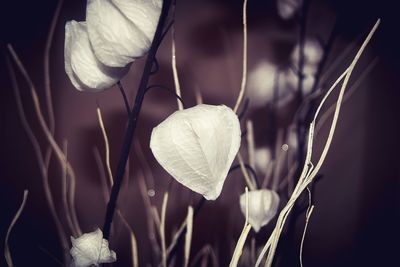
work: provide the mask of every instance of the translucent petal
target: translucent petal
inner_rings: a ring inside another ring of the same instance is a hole
[[[266,225],[273,219],[277,212],[279,204],[279,198],[278,194],[274,191],[266,189],[262,189],[248,192],[249,204],[249,223],[257,233],[260,229],[260,228]],[[243,214],[245,214],[246,208],[246,198],[245,193],[240,196],[240,207]]]
[[[87,91],[100,91],[109,88],[118,82],[119,79],[128,72],[129,66],[122,68],[110,68],[105,66],[100,62],[96,58],[91,47],[86,29],[86,23],[83,22],[70,21],[66,23],[65,30],[65,46],[64,48],[65,70],[72,83],[78,90]]]
[[[113,67],[122,67],[130,63],[139,57],[141,57],[149,50],[152,40],[149,35],[153,35],[157,25],[154,21],[158,22],[159,16],[150,9],[151,4],[146,1],[132,1],[131,5],[124,1],[96,0],[88,0],[86,15],[86,19],[88,27],[88,31],[91,43],[96,56],[103,64]],[[136,16],[135,21],[131,19]]]
[[[97,266],[101,263],[108,263],[116,261],[116,256],[115,252],[110,250],[108,242],[105,238],[104,240],[103,237],[102,230],[98,229],[93,232],[83,234],[83,235],[76,239],[72,237],[71,238],[72,247],[70,251],[71,255],[73,258],[73,266],[80,267],[84,267],[93,265]]]
[[[202,195],[207,199],[214,200],[220,195],[222,188],[230,167],[237,153],[240,146],[241,133],[239,121],[235,113],[229,108],[223,105],[219,106],[207,105],[202,104],[185,110],[175,112],[153,129],[150,142],[150,147],[155,157],[162,167],[179,182],[190,189]]]
[[[160,15],[162,6],[162,0],[112,0],[112,1],[126,17],[136,25],[146,36],[151,42],[153,39]]]

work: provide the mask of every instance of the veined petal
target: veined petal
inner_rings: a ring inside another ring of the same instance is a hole
[[[78,90],[85,91],[100,91],[109,88],[118,82],[119,79],[128,72],[129,66],[122,68],[110,68],[105,66],[100,62],[96,58],[91,47],[86,29],[86,23],[84,22],[70,21],[66,23],[65,30],[65,45],[64,49],[65,65],[65,70],[72,83]]]
[[[278,194],[274,191],[266,189],[261,189],[248,192],[249,205],[249,222],[257,233],[260,229],[260,228],[266,225],[273,219],[277,212],[279,204],[279,198]],[[240,196],[240,207],[243,214],[247,213],[246,212],[246,198],[245,193]]]
[[[150,41],[150,43],[153,39],[154,35],[158,22],[161,12],[162,4],[163,0],[111,0],[127,18],[135,24],[139,30],[141,30]]]
[[[240,146],[241,133],[239,121],[235,113],[229,108],[223,105],[219,106],[207,105],[202,104],[185,110],[175,112],[153,129],[150,142],[150,147],[155,157],[162,167],[179,182],[190,189],[202,195],[207,199],[214,200],[220,195],[222,188],[230,167],[237,153]]]
[[[102,230],[98,229],[93,232],[86,233],[76,239],[72,237],[71,238],[72,247],[70,251],[71,255],[73,258],[73,266],[78,267],[84,267],[93,265],[97,266],[101,263],[110,263],[116,261],[116,253],[109,249],[109,244],[107,240],[103,238]]]
[[[95,54],[98,59],[105,65],[113,67],[122,67],[132,62],[136,58],[143,56],[149,49],[152,40],[150,40],[139,26],[134,23],[110,0],[88,0],[86,16],[89,38]]]

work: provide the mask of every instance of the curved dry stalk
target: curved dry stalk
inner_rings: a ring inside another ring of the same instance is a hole
[[[288,202],[280,213],[275,227],[272,233],[259,256],[256,263],[256,267],[260,264],[262,259],[269,248],[267,259],[264,266],[271,267],[281,232],[288,216],[293,207],[295,202],[308,185],[311,183],[317,174],[323,163],[329,150],[333,137],[337,123],[338,118],[345,91],[352,72],[361,55],[375,32],[380,23],[380,19],[378,19],[355,56],[351,64],[328,91],[322,100],[316,112],[313,120],[310,126],[306,159],[302,173],[296,186]],[[314,167],[311,162],[312,147],[315,123],[320,110],[329,95],[333,90],[338,82],[342,80],[344,77],[344,81],[341,87],[338,98],[336,102],[336,108],[326,143],[316,166]]]
[[[242,9],[243,15],[243,65],[242,78],[240,91],[235,106],[233,110],[236,113],[243,99],[245,92],[247,80],[247,0],[244,0],[243,3],[243,11]]]
[[[166,245],[165,230],[166,212],[168,201],[168,192],[165,192],[163,199],[162,207],[161,212],[160,234],[161,239],[162,255],[162,265],[163,267],[167,267],[167,258]]]
[[[184,267],[187,267],[189,262],[190,254],[191,242],[192,238],[193,224],[193,207],[191,206],[188,207],[187,217],[186,222],[187,220],[187,228],[185,238],[184,258]]]
[[[250,176],[244,164],[243,158],[242,157],[240,153],[238,151],[237,158],[239,162],[240,168],[246,183],[250,190],[252,191],[256,189],[255,182]]]
[[[100,108],[98,107],[96,110],[97,112],[99,124],[100,127],[102,132],[103,138],[105,144],[106,156],[106,161],[105,159],[108,175],[109,183],[112,187],[113,183],[113,177],[110,164],[110,152],[109,143],[105,127],[104,126],[104,125]]]
[[[4,243],[4,254],[8,267],[13,267],[14,265],[12,259],[8,242],[10,234],[15,224],[19,218],[25,206],[28,195],[28,190],[24,190],[23,199],[21,204],[19,208],[13,218],[7,230],[7,231]]]
[[[66,161],[65,163],[62,169],[62,179],[61,183],[62,201],[64,208],[65,216],[66,214],[67,223],[70,233],[74,233],[74,227],[72,221],[71,215],[69,211],[68,201],[67,182],[67,176],[68,174]],[[67,140],[64,140],[63,145],[63,152],[65,155],[66,160],[68,159],[68,144]]]
[[[49,185],[48,178],[48,173],[39,143],[34,133],[27,120],[24,108],[21,97],[19,88],[14,70],[8,57],[6,57],[7,66],[9,71],[10,76],[15,98],[17,106],[18,115],[22,124],[23,128],[29,139],[33,147],[36,158],[38,162],[40,173],[42,177],[43,187],[47,203],[49,207],[51,215],[55,223],[57,231],[63,251],[63,257],[65,262],[68,263],[69,261],[69,246],[68,241],[57,213],[54,205],[52,193]]]
[[[252,120],[247,120],[246,123],[247,132],[246,139],[247,137],[248,151],[249,164],[254,170],[255,168],[255,152],[254,133],[254,129]]]
[[[193,258],[192,262],[190,266],[191,267],[197,266],[198,261],[202,259],[201,267],[202,266],[207,267],[208,265],[208,258],[210,255],[213,263],[212,266],[215,267],[219,266],[217,257],[210,244],[207,244],[203,246],[201,250],[198,251],[198,252]]]
[[[245,191],[245,200],[246,206],[245,204],[246,209],[245,216],[245,223],[241,234],[236,245],[229,267],[236,267],[242,254],[242,252],[245,242],[250,230],[251,230],[251,226],[248,222],[249,216],[248,189],[246,186]]]
[[[309,201],[308,207],[306,213],[306,220],[300,246],[300,250],[299,255],[300,266],[303,267],[303,258],[302,260],[304,242],[306,233],[308,226],[309,221],[314,208],[314,205],[312,205],[311,197],[311,193],[308,187],[306,188],[308,193]]]
[[[67,161],[65,156],[50,131],[47,125],[41,110],[39,98],[37,94],[36,89],[29,75],[21,61],[12,46],[8,43],[7,47],[15,63],[27,82],[30,89],[35,110],[37,116],[41,127],[47,140],[56,154],[57,158],[59,162],[60,166],[64,166],[67,162],[67,171],[70,178],[69,202],[71,215],[73,222],[76,236],[80,236],[82,233],[80,229],[76,214],[75,205],[75,174],[73,169],[69,162]]]
[[[177,68],[176,59],[176,55],[175,36],[175,23],[172,24],[171,33],[172,39],[171,58],[171,62],[173,74],[174,83],[175,87],[175,91],[178,96],[181,97],[181,91],[178,73]],[[182,102],[178,99],[177,98],[177,102],[179,110],[183,110],[183,106]],[[175,3],[173,6],[172,14],[173,12],[173,16],[175,19]]]
[[[347,91],[347,92],[344,96],[343,100],[343,104],[345,104],[352,96],[357,90],[366,77],[368,76],[374,67],[375,67],[379,60],[378,58],[375,58],[372,62],[368,64],[366,68],[353,84]],[[334,103],[321,115],[316,125],[315,131],[315,135],[318,135],[319,131],[323,128],[322,127],[326,122],[328,118],[332,115],[335,110],[335,103]]]
[[[46,102],[48,111],[49,120],[48,124],[51,132],[54,136],[55,127],[54,108],[52,101],[51,87],[50,76],[50,53],[55,29],[64,0],[59,0],[51,22],[49,31],[47,37],[44,54],[44,85],[46,98]]]
[[[129,233],[130,237],[131,252],[132,260],[133,267],[137,267],[139,266],[138,261],[138,248],[136,238],[133,232],[133,230],[120,210],[119,208],[117,211],[117,213],[121,220],[124,226],[125,226]]]

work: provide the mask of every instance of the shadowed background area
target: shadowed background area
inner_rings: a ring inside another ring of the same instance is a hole
[[[311,0],[306,35],[326,40],[336,20],[339,20],[337,37],[328,60],[328,64],[342,53],[349,43],[356,41],[358,46],[378,17],[382,17],[382,24],[356,69],[351,81],[355,80],[373,59],[378,58],[378,63],[343,107],[331,149],[321,171],[322,177],[315,185],[313,199],[315,206],[306,237],[303,257],[305,266],[393,266],[397,263],[400,217],[400,169],[398,164],[400,144],[399,42],[397,38],[396,7],[389,1],[327,1]],[[8,71],[5,62],[6,44],[11,43],[25,65],[38,91],[44,111],[43,54],[47,33],[57,2],[48,0],[39,2],[23,0],[18,2],[6,1],[1,4],[0,42],[2,51],[0,62],[1,105],[0,156],[0,242],[4,241],[7,228],[20,204],[24,188],[29,190],[27,204],[10,237],[10,248],[16,266],[57,266],[62,256],[56,230],[44,196],[42,182],[35,155],[19,119]],[[56,121],[56,139],[60,144],[68,139],[68,157],[77,174],[76,204],[79,221],[84,232],[92,231],[103,224],[105,205],[101,188],[100,175],[93,151],[96,146],[104,159],[104,143],[97,120],[96,107],[101,107],[111,147],[111,165],[114,170],[119,158],[127,115],[118,88],[96,94],[79,92],[73,88],[64,71],[64,25],[67,20],[84,20],[86,1],[65,1],[56,27],[51,54],[51,82]],[[235,0],[199,0],[191,1],[177,0],[176,27],[177,62],[183,96],[186,106],[195,106],[195,90],[201,91],[205,103],[233,106],[240,88],[242,65],[242,2]],[[163,192],[170,187],[170,200],[167,212],[167,242],[186,215],[187,205],[200,199],[199,195],[190,192],[174,181],[156,162],[149,149],[151,129],[177,109],[175,98],[166,91],[154,89],[146,96],[135,139],[142,149],[153,173],[154,181],[148,181],[148,186],[156,191],[152,201],[160,210]],[[215,247],[222,266],[227,266],[244,222],[239,206],[238,197],[243,191],[244,183],[239,171],[227,177],[220,199],[206,203],[194,221],[192,256],[208,243]],[[248,50],[249,70],[262,60],[267,59],[279,65],[285,64],[298,39],[298,23],[294,20],[284,21],[277,16],[275,1],[248,0]],[[147,228],[145,207],[138,187],[137,174],[142,165],[133,149],[130,159],[130,176],[120,196],[120,207],[135,233],[138,243],[140,267],[153,262]],[[296,219],[278,247],[276,266],[299,266],[299,246],[305,219],[304,212]],[[268,111],[264,108],[250,108],[246,114],[255,124],[256,146],[272,146],[275,129],[271,129]],[[151,78],[150,84],[161,84],[174,89],[171,68],[171,39],[169,33],[158,52],[159,72]],[[30,124],[45,149],[47,145],[34,111],[28,86],[20,73],[16,71],[22,97]],[[124,228],[118,223],[111,240],[111,248],[117,251],[119,260],[114,266],[130,266],[128,237]],[[130,72],[122,81],[130,100],[134,99],[144,62],[142,58],[133,64]],[[50,181],[57,210],[62,213],[60,182],[62,171],[54,157],[51,162]],[[289,103],[277,112],[277,126],[284,128],[293,117],[293,103]],[[256,235],[252,232],[249,237],[261,245],[265,243],[274,221]],[[331,84],[350,62],[353,56],[348,56],[329,79],[327,85]],[[327,123],[316,140],[316,150],[319,154],[328,131]],[[2,257],[0,266],[6,265]]]

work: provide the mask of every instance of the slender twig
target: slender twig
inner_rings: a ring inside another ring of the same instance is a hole
[[[167,91],[180,101],[182,104],[183,108],[187,107],[186,106],[182,98],[175,92],[169,88],[165,86],[161,85],[151,85],[146,88],[146,94],[150,89],[159,88],[157,89],[162,89]]]
[[[171,49],[171,63],[175,88],[176,95],[177,95],[181,98],[181,90],[178,73],[176,61],[176,54],[175,35],[175,24],[172,24],[171,35],[172,42]],[[172,6],[172,15],[175,20],[175,17],[176,1],[175,0]],[[177,99],[178,108],[179,110],[183,110],[183,106],[181,101],[179,101],[180,99]]]
[[[235,106],[233,110],[236,113],[241,103],[245,93],[247,78],[247,0],[243,0],[243,11],[242,9],[243,17],[243,61],[242,78],[240,90],[238,98],[237,98]]]
[[[159,21],[149,53],[146,62],[135,100],[135,103],[129,116],[128,125],[125,135],[115,177],[114,178],[114,183],[112,188],[110,198],[107,207],[103,229],[104,237],[105,239],[109,239],[110,235],[110,228],[112,223],[123,178],[127,161],[130,151],[135,131],[145,94],[151,71],[156,53],[161,40],[163,28],[168,15],[168,11],[170,6],[171,0],[164,0]]]
[[[61,245],[63,250],[63,254],[64,262],[69,262],[69,256],[68,252],[69,248],[68,242],[64,231],[59,217],[56,211],[51,190],[49,184],[48,179],[48,175],[45,164],[41,149],[37,138],[28,122],[22,101],[19,88],[14,70],[11,63],[7,55],[6,57],[6,61],[9,72],[16,101],[18,114],[24,130],[28,137],[33,147],[35,154],[36,158],[38,162],[40,173],[42,177],[43,187],[45,195],[50,211],[52,217],[55,223],[58,235],[60,239]]]
[[[19,208],[13,218],[7,230],[7,231],[4,243],[4,254],[8,267],[13,267],[14,265],[12,259],[8,242],[10,234],[15,224],[19,218],[25,206],[28,195],[28,190],[24,190],[23,199],[21,204]]]
[[[117,85],[120,91],[123,98],[125,107],[128,115],[129,117],[130,112],[130,108],[129,101],[126,94],[121,82],[119,81],[118,80]]]
[[[255,170],[248,164],[244,163],[243,165],[252,175],[256,183],[256,186],[258,189],[262,187],[260,187],[260,182]],[[232,173],[232,172],[240,169],[241,167],[240,163],[235,165],[233,165],[229,170],[228,174]]]

